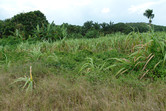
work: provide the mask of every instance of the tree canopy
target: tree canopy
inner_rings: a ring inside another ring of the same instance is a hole
[[[153,10],[152,9],[149,9],[145,10],[145,11],[143,15],[147,17],[149,20],[149,24],[153,23],[152,22],[153,17],[154,18]]]

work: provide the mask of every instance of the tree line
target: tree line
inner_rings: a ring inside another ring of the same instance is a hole
[[[49,40],[47,39],[55,40],[65,38],[96,38],[100,36],[106,36],[104,35],[120,32],[126,34],[128,34],[133,31],[140,32],[145,32],[149,31],[149,29],[148,24],[144,23],[118,23],[114,24],[113,22],[105,23],[107,22],[100,23],[91,21],[87,21],[81,26],[77,25],[73,25],[66,23],[61,24],[63,25],[56,25],[54,22],[50,23],[48,21],[43,13],[39,11],[30,11],[32,12],[22,13],[18,14],[13,17],[9,19],[4,20],[0,20],[0,38],[6,38],[10,36],[17,37],[24,39],[32,38],[39,39],[44,39]],[[156,31],[165,31],[166,27],[162,26],[152,25],[153,30]]]

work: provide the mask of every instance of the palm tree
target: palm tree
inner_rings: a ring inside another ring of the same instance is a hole
[[[154,18],[154,14],[152,14],[153,12],[153,10],[149,9],[147,9],[144,13],[143,15],[147,17],[149,20],[149,24],[150,26],[153,18]]]

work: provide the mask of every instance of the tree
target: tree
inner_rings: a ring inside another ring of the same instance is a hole
[[[107,23],[104,22],[100,24],[101,28],[101,30],[104,34],[105,35],[113,32],[112,31],[113,22],[109,21],[111,22]]]
[[[21,13],[16,15],[10,19],[10,21],[14,26],[14,28],[25,32],[25,35],[26,37],[33,34],[33,32],[37,25],[40,25],[38,26],[42,27],[42,25],[47,26],[48,22],[44,14],[38,10],[37,11],[33,11],[25,13]]]
[[[100,30],[100,24],[96,22],[92,24],[94,25],[93,26],[95,30]]]
[[[147,9],[144,13],[143,15],[147,17],[149,20],[149,24],[150,26],[153,18],[154,18],[154,14],[152,14],[153,12],[153,10],[149,9]]]
[[[0,22],[0,39],[2,36],[4,25],[4,23],[1,19]]]
[[[82,34],[85,35],[88,31],[93,29],[93,21],[88,21],[84,23],[82,29]]]

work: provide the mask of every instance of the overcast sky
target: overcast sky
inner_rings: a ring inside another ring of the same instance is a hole
[[[44,13],[47,18],[51,23],[53,20],[55,24],[69,23],[70,24],[81,25],[85,22],[89,20],[96,22],[102,23],[103,22],[109,22],[111,21],[115,23],[120,22],[125,22],[123,23],[132,22],[148,22],[147,18],[143,16],[143,12],[147,9],[153,9],[155,16],[152,22],[157,25],[165,25],[166,27],[166,13],[165,15],[166,7],[166,0],[0,0],[0,19],[2,20],[13,17],[15,15],[22,12],[26,12],[30,11],[39,10]]]

